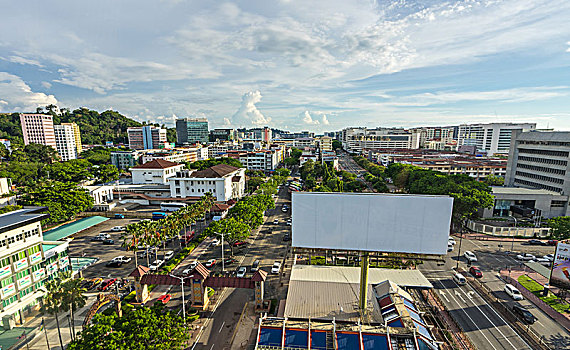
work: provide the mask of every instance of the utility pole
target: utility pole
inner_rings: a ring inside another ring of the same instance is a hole
[[[183,318],[185,324],[186,322],[185,303],[184,292],[184,279],[185,277],[176,276],[171,274],[169,274],[170,277],[178,279],[181,281],[181,286],[182,302],[182,306]]]
[[[515,232],[512,237],[511,252],[512,254],[514,247],[514,242],[515,234],[518,233],[517,225],[517,221],[516,217],[515,217],[511,215],[508,216],[514,219],[515,227],[514,225],[515,229]]]

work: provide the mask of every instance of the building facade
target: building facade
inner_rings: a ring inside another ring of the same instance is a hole
[[[227,201],[231,199],[238,199],[243,197],[245,193],[245,168],[239,168],[223,164],[219,164],[214,166],[200,171],[192,170],[182,170],[176,173],[173,177],[169,178],[170,189],[172,198],[178,198],[199,197],[209,192],[213,195],[216,201]]]
[[[167,140],[167,135],[166,130],[158,127],[152,126],[143,126],[141,127],[131,127],[127,129],[129,145],[129,148],[136,150],[151,149],[158,148],[160,144],[164,144]]]
[[[76,140],[73,127],[70,125],[55,125],[54,129],[56,140],[56,149],[62,161],[67,161],[73,159],[77,159],[77,151]]]
[[[505,185],[518,187],[543,189],[566,195],[570,195],[570,132],[526,132],[516,131],[513,135],[513,139],[510,147],[505,181]]]
[[[80,131],[79,126],[75,123],[63,123],[60,125],[67,125],[72,127],[74,135],[76,147],[76,152],[78,156],[82,151],[82,144]]]
[[[56,148],[56,141],[53,122],[53,118],[51,115],[37,114],[20,114],[20,119],[24,142],[25,146],[31,143],[35,143]]]
[[[208,120],[205,118],[191,118],[187,117],[176,120],[176,124],[177,144],[191,144],[198,143],[205,144],[208,142],[209,138]]]
[[[271,173],[276,169],[280,162],[280,155],[278,151],[272,150],[259,150],[261,151],[249,152],[244,152],[239,155],[239,159],[242,164],[249,170],[255,170],[262,171],[266,173]]]
[[[404,149],[412,149],[415,147],[412,143],[412,133],[404,129],[396,128],[378,128],[374,129],[360,128],[347,128],[342,130],[342,140],[343,148],[349,152],[354,153],[360,153],[365,149],[369,150],[380,149],[393,149],[397,148]]]
[[[466,146],[475,146],[478,152],[484,152],[488,155],[499,154],[505,154],[509,153],[512,132],[516,130],[525,131],[531,131],[536,129],[536,123],[492,123],[488,124],[463,124],[458,126],[457,147]]]
[[[237,138],[237,133],[235,129],[234,129],[228,128],[230,129],[214,129],[209,132],[209,142],[225,141],[229,141],[236,140]]]
[[[140,155],[139,151],[111,151],[110,155],[111,159],[111,164],[118,168],[118,170],[126,170],[137,165],[139,161]]]
[[[168,179],[176,175],[177,172],[184,168],[184,165],[160,159],[156,159],[151,161],[134,167],[130,169],[132,178],[132,184],[136,185],[139,184],[145,184],[150,185],[154,184],[159,185],[164,185],[168,184]]]

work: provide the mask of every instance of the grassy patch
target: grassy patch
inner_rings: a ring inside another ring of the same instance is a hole
[[[525,288],[531,292],[555,310],[560,313],[567,312],[568,308],[568,304],[562,301],[551,292],[545,297],[540,294],[543,290],[543,286],[526,275],[522,275],[518,278],[518,282]]]
[[[310,264],[315,265],[325,265],[326,260],[325,257],[321,256],[313,256],[312,258],[311,256],[311,260]]]

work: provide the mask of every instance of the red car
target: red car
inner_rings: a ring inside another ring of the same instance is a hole
[[[110,279],[104,280],[98,288],[99,291],[105,291],[117,281],[117,279],[115,278]]]
[[[472,275],[477,278],[482,278],[482,273],[480,269],[478,267],[472,266],[471,268],[470,266],[469,273]]]
[[[163,303],[163,304],[167,304],[170,300],[171,298],[171,294],[167,294],[160,296],[157,301],[159,301]]]
[[[547,243],[547,245],[554,246],[559,242],[556,240],[548,240]]]
[[[206,262],[205,267],[211,268],[212,267],[217,263],[217,260],[215,259],[211,259]]]
[[[244,245],[248,244],[247,243],[243,241],[239,241],[234,243],[233,244],[234,247],[238,247]]]

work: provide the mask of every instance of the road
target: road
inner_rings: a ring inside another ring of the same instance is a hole
[[[340,169],[357,175],[357,179],[367,186],[367,190],[364,192],[375,192],[371,185],[362,177],[368,172],[355,162],[349,155],[345,153],[341,153],[339,156],[339,161]]]

